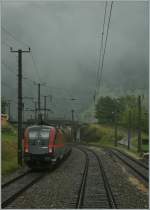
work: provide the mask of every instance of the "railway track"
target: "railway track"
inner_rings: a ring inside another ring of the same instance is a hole
[[[90,149],[81,147],[77,147],[78,149],[82,151],[85,155],[86,160],[83,174],[79,191],[78,192],[78,196],[76,206],[76,208],[117,208],[117,205],[115,200],[111,189],[106,175],[103,166],[102,162],[97,154],[97,153]]]
[[[115,156],[119,159],[126,165],[134,172],[139,176],[147,183],[148,183],[149,179],[149,171],[148,166],[147,166],[139,161],[124,153],[118,150],[114,150],[113,149],[109,150],[110,153]]]
[[[130,159],[137,163],[139,165],[148,170],[149,169],[148,165],[144,163],[140,160],[138,160],[127,154],[117,149],[115,150],[117,151],[125,156]]]
[[[27,170],[27,171],[17,176],[16,176],[8,181],[7,181],[0,186],[3,188],[18,180],[23,177],[32,172],[30,171],[32,170]]]
[[[2,205],[1,203],[2,208],[4,208],[6,207],[12,202],[22,193],[30,187],[35,183],[39,181],[41,179],[47,174],[43,173],[39,173],[31,172],[26,174],[25,174],[22,176],[15,179],[10,182],[3,185],[2,190]]]
[[[24,192],[34,184],[41,180],[43,178],[49,173],[55,170],[62,162],[66,160],[69,155],[70,155],[72,150],[70,149],[64,156],[62,160],[51,166],[50,171],[40,172],[35,172],[31,170],[29,170],[23,173],[13,179],[10,180],[2,185],[2,192],[1,207],[4,208],[6,207],[14,201],[18,196]]]

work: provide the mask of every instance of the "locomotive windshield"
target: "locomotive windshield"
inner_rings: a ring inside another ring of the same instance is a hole
[[[50,130],[48,129],[41,129],[39,133],[39,137],[43,139],[48,139],[49,138],[49,134]]]
[[[29,131],[29,138],[30,140],[43,139],[44,140],[45,139],[49,139],[50,129],[46,128],[39,128],[41,127],[37,128],[31,129]]]
[[[29,139],[37,139],[38,137],[38,131],[35,131],[33,130],[29,132]]]

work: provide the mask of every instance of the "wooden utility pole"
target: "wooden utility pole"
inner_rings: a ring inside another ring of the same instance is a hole
[[[22,166],[22,53],[29,53],[30,51],[30,47],[28,51],[24,51],[20,49],[19,49],[15,51],[14,51],[11,46],[10,50],[11,52],[19,54],[18,55],[18,164]]]
[[[141,138],[141,96],[138,96],[138,152],[141,152],[142,139]]]
[[[129,110],[128,115],[128,151],[130,148],[131,134],[131,110]]]

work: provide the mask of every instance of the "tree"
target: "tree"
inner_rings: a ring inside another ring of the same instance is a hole
[[[100,98],[97,103],[96,106],[96,113],[95,117],[97,118],[99,123],[112,123],[114,119],[114,113],[118,113],[116,114],[119,115],[122,108],[124,108],[120,105],[120,101],[118,99],[112,98],[108,96],[104,97],[100,97]]]

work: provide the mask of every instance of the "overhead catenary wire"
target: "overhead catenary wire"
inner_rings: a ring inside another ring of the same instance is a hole
[[[6,27],[1,26],[2,30],[4,31],[9,35],[17,42],[23,45],[28,48],[30,48],[28,44],[25,42],[24,42],[21,40],[15,37],[17,36],[14,35],[5,28]],[[34,59],[33,54],[31,51],[30,54],[32,58],[33,62],[35,66],[35,68],[37,72],[36,72],[38,75],[39,77],[39,72],[37,71],[37,67]],[[8,46],[10,47],[9,44]]]
[[[17,36],[15,36],[5,28],[6,27],[1,26],[2,30],[6,32],[7,34],[13,38],[13,40],[17,41],[16,42],[21,44],[29,48],[30,48],[29,45],[21,40],[17,40],[19,39],[15,37]],[[32,60],[35,67],[35,69],[37,69],[36,66],[33,56],[32,52],[31,54],[32,54],[31,58],[32,56]],[[9,47],[11,46],[6,44],[6,43],[2,43],[8,46]],[[36,75],[39,73],[37,72],[36,71],[37,74]]]
[[[12,46],[10,45],[9,45],[5,42],[0,43],[3,44],[7,46],[9,48]]]
[[[29,45],[26,43],[20,40],[17,40],[19,39],[15,37],[17,36],[15,36],[10,32],[3,26],[1,26],[2,30],[4,31],[17,42],[28,48],[29,48]]]
[[[101,66],[100,77],[98,83],[98,85],[97,92],[98,90],[100,94],[100,89],[102,80],[102,76],[104,63],[104,60],[106,49],[108,37],[108,35],[110,24],[111,17],[112,11],[113,2],[112,0],[111,4],[109,16],[108,24],[107,25],[107,29],[105,42],[103,54]]]
[[[10,38],[14,38],[12,39],[16,41],[16,42],[21,44],[29,48],[29,45],[26,43],[20,40],[17,39],[19,38],[17,38],[10,32],[4,27],[2,25],[2,30],[10,36],[12,37]],[[31,52],[30,54],[31,56],[34,67],[34,68],[36,72],[35,72],[38,77],[38,81],[40,84],[39,74],[35,61],[34,56],[33,58],[33,53]],[[4,44],[9,47],[11,46],[9,44],[8,46],[5,42]]]
[[[2,64],[6,67],[4,68],[13,74],[13,75],[17,76],[16,72],[5,63],[2,61]]]
[[[100,67],[102,54],[103,46],[103,41],[105,26],[106,17],[107,7],[107,2],[106,0],[105,5],[104,18],[103,23],[102,36],[101,35],[100,49],[99,55],[98,66],[96,77],[96,85],[95,94],[96,96],[98,85],[98,80],[100,72]]]
[[[37,78],[39,83],[40,83],[40,79],[39,72],[35,61],[32,51],[30,54],[34,67]]]
[[[6,87],[12,89],[16,90],[17,88],[12,87],[6,83],[2,81],[1,80],[1,84]]]
[[[22,41],[15,37],[15,35],[7,30],[6,28],[2,26],[2,30],[6,32],[4,33],[7,33],[15,42],[19,43],[24,46],[28,47],[29,45],[26,43]],[[36,72],[36,76],[38,76],[38,80],[40,83],[40,78],[38,69],[36,64],[35,59],[32,52],[31,51],[31,55],[32,61],[34,65]],[[65,88],[53,87],[49,87],[51,88],[55,88],[61,90]],[[4,44],[9,47],[11,46],[7,45],[7,43],[4,43]],[[34,81],[32,79],[32,83],[33,82],[36,82]],[[28,78],[28,80],[31,80],[31,79]],[[65,91],[64,89],[63,91]],[[66,92],[67,94],[67,91]]]

